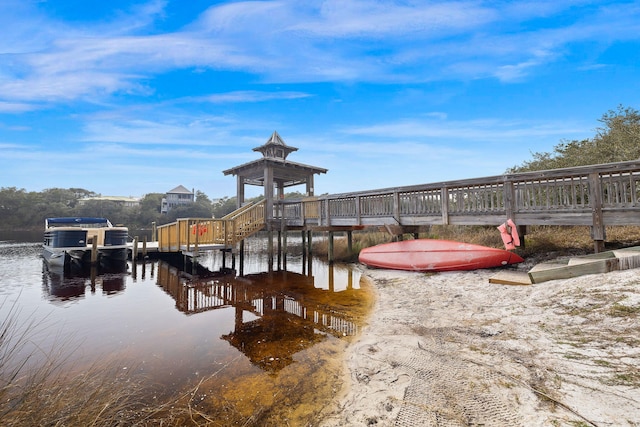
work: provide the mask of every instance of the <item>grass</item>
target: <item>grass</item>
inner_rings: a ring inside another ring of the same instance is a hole
[[[584,226],[528,226],[526,235],[522,236],[525,244],[515,252],[526,258],[531,257],[538,261],[542,261],[563,256],[573,256],[594,253],[594,243],[591,238],[590,227]],[[503,248],[503,242],[495,226],[453,226],[435,225],[426,228],[423,232],[419,233],[419,238],[451,240],[498,248]],[[347,236],[336,233],[334,239],[334,261],[352,262],[357,261],[358,253],[364,248],[393,241],[394,237],[387,233],[379,231],[376,227],[369,230],[353,231],[352,252],[348,252]],[[606,249],[613,249],[623,247],[640,245],[640,227],[634,226],[615,226],[606,228],[607,239],[606,244]],[[312,251],[317,255],[326,257],[328,253],[328,239],[319,239],[315,238]],[[403,235],[405,239],[414,238],[410,235]]]

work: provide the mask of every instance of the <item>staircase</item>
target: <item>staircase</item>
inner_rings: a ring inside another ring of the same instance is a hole
[[[213,218],[182,218],[172,223],[163,225],[158,227],[158,251],[163,252],[174,252],[200,250],[219,248],[230,248],[239,242],[263,229],[265,224],[265,200],[255,203],[250,203],[219,219]]]

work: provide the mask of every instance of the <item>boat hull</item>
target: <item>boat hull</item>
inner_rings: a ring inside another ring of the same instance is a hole
[[[64,217],[60,218],[47,218],[45,222],[44,242],[42,255],[49,266],[58,268],[62,267],[90,265],[97,263],[101,265],[120,264],[128,259],[128,229],[124,227],[114,227],[106,218],[82,217]]]
[[[379,268],[415,271],[460,271],[499,267],[524,262],[523,258],[512,252],[504,250],[477,245],[446,240],[424,239],[417,239],[378,245],[364,249],[360,252],[359,261],[367,266]]]

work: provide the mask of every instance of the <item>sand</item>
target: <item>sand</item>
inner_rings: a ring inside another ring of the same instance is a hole
[[[371,281],[377,294],[376,306],[362,334],[347,350],[344,382],[321,426],[576,426],[640,426],[640,270],[627,270],[525,286],[493,284],[488,282],[496,270],[429,274],[364,268],[363,274]]]

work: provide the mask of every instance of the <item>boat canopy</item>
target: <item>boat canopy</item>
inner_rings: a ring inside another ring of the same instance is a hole
[[[46,221],[47,226],[51,225],[64,226],[62,225],[71,226],[83,225],[106,226],[112,226],[108,219],[104,218],[94,217],[60,217],[58,218],[47,218]]]

